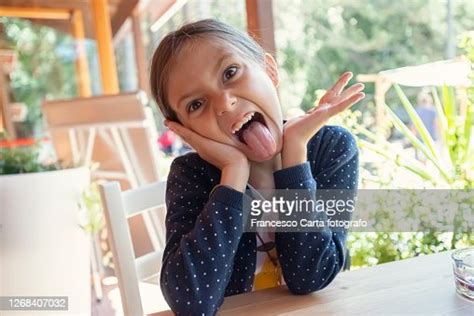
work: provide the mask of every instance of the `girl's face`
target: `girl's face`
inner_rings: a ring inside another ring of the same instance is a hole
[[[283,127],[281,110],[276,89],[278,82],[278,74],[276,64],[272,58],[267,55],[265,68],[244,56],[235,48],[218,40],[198,39],[184,48],[176,58],[170,72],[167,89],[168,101],[183,125],[204,137],[235,147],[244,153],[250,161],[260,162],[269,160],[282,150],[282,133]]]

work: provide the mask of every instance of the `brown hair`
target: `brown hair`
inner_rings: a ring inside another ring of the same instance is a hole
[[[187,24],[175,31],[171,32],[164,37],[155,51],[152,58],[150,76],[150,84],[152,96],[159,107],[165,118],[175,121],[179,121],[175,112],[169,104],[166,91],[168,79],[173,62],[173,58],[192,40],[202,38],[213,38],[231,45],[244,55],[259,64],[264,66],[264,57],[265,53],[262,47],[258,44],[247,34],[229,25],[213,19],[205,19],[193,23]]]

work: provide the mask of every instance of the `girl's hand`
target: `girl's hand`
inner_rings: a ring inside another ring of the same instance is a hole
[[[327,91],[325,95],[320,100],[318,105],[308,111],[305,115],[289,120],[284,126],[283,136],[282,165],[283,168],[294,166],[302,163],[307,160],[306,154],[306,147],[309,140],[330,118],[338,114],[364,98],[365,94],[362,92],[364,85],[360,83],[355,84],[345,90],[344,89],[354,74],[350,72],[345,72],[339,79],[333,87]]]
[[[200,157],[218,168],[222,171],[221,180],[221,184],[227,185],[232,187],[235,189],[243,192],[247,184],[250,170],[250,164],[246,156],[239,150],[234,147],[206,138],[176,122],[165,120],[165,125],[179,136],[186,142],[196,150]]]

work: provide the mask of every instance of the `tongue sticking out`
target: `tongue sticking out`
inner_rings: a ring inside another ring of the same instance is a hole
[[[243,132],[242,137],[247,145],[256,155],[262,159],[268,158],[272,154],[276,151],[276,144],[275,140],[266,126],[257,121],[253,121]]]

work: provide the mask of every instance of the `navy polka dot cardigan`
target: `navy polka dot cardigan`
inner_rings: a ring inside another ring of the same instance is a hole
[[[222,304],[225,296],[252,291],[256,261],[256,233],[243,233],[243,218],[242,214],[244,194],[225,186],[217,186],[220,181],[220,170],[200,158],[195,151],[177,158],[173,161],[168,179],[166,197],[167,210],[166,221],[166,242],[161,273],[161,286],[164,297],[173,311],[180,315],[214,315]],[[334,126],[325,126],[308,142],[308,161],[302,164],[276,171],[274,177],[276,189],[308,189],[314,198],[316,189],[356,189],[358,180],[358,152],[354,138],[346,129]],[[293,294],[307,294],[324,288],[332,281],[343,266],[344,262],[346,235],[341,232],[331,232],[327,227],[325,231],[306,233],[276,233],[275,240],[278,257],[287,287]]]

